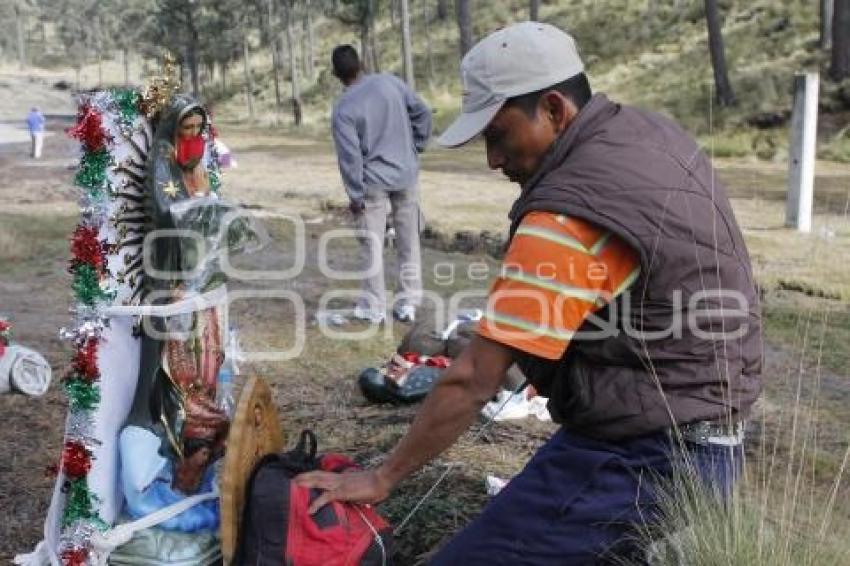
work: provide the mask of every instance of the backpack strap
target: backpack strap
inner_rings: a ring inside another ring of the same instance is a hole
[[[236,550],[233,557],[232,564],[236,565],[243,564],[245,551],[244,542],[244,531],[246,527],[250,513],[249,505],[252,495],[256,476],[263,467],[270,463],[278,461],[281,455],[277,454],[267,454],[261,458],[254,467],[248,479],[245,489],[241,518],[237,532]]]
[[[311,469],[315,467],[316,456],[317,452],[317,439],[315,433],[308,429],[306,429],[301,432],[296,448],[284,455],[293,461],[293,463],[304,463],[307,468]]]
[[[266,466],[281,466],[294,476],[300,473],[316,469],[317,439],[315,433],[308,429],[304,429],[300,434],[298,443],[294,449],[282,454],[268,454],[260,458],[251,473],[247,482],[240,525],[238,530],[236,550],[234,557],[233,564],[242,564],[244,560],[245,547],[244,533],[250,514],[250,503],[257,474]]]

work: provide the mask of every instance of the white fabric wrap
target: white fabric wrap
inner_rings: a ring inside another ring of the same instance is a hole
[[[140,356],[140,340],[132,336],[132,328],[138,315],[166,316],[189,313],[212,307],[221,307],[226,317],[227,289],[223,285],[207,293],[195,295],[178,302],[163,306],[119,306],[106,308],[103,313],[111,318],[109,327],[105,329],[98,352],[98,365],[100,372],[101,401],[92,415],[95,437],[102,443],[93,449],[93,464],[88,476],[88,486],[100,499],[98,510],[100,516],[107,524],[114,525],[124,503],[119,478],[118,442],[119,436],[131,408],[138,376]],[[203,501],[217,497],[217,493],[209,493],[190,497],[149,516],[106,532],[93,541],[98,549],[96,564],[104,564],[110,551],[128,541],[135,531],[156,525]],[[44,538],[32,553],[15,556],[15,564],[26,566],[61,566],[56,552],[59,544],[61,514],[65,497],[61,490],[63,476],[59,474],[45,523]]]

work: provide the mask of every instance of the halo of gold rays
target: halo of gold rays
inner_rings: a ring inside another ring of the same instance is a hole
[[[181,83],[179,72],[177,70],[175,59],[172,54],[167,52],[164,57],[162,75],[152,77],[142,93],[139,107],[148,119],[153,119],[161,110],[165,108],[174,94],[179,90]]]

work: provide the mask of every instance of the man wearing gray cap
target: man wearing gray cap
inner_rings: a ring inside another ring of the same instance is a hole
[[[748,254],[724,188],[716,182],[710,162],[690,136],[664,117],[611,102],[603,94],[592,94],[573,38],[552,26],[528,21],[496,31],[467,53],[461,67],[464,92],[462,113],[438,141],[447,146],[459,146],[483,134],[489,164],[522,187],[510,213],[510,244],[501,274],[494,282],[477,337],[446,372],[419,411],[410,430],[378,469],[343,475],[314,472],[297,478],[301,484],[326,490],[311,506],[314,511],[331,500],[379,502],[402,480],[449,447],[475,421],[479,410],[500,387],[507,367],[516,362],[537,390],[549,398],[549,412],[561,428],[468,526],[441,549],[431,564],[589,564],[643,560],[634,527],[657,518],[656,480],[683,469],[725,498],[733,484],[742,458],[743,424],[761,388],[760,314]]]

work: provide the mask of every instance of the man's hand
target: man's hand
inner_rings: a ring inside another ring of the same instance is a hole
[[[361,200],[351,200],[349,206],[349,210],[353,216],[357,217],[362,214],[365,210],[365,202]]]
[[[324,490],[310,507],[311,514],[333,500],[363,503],[377,503],[388,497],[391,490],[401,481],[450,446],[469,426],[476,418],[481,408],[498,390],[507,369],[513,362],[513,351],[508,347],[476,335],[469,345],[445,372],[418,412],[410,429],[383,464],[377,470],[341,473],[309,472],[295,478],[296,483],[302,486]]]
[[[340,473],[317,471],[300,474],[294,480],[299,486],[324,490],[322,494],[314,500],[309,509],[310,514],[317,512],[321,507],[335,500],[346,501],[363,504],[373,504],[381,502],[388,497],[393,486],[381,473],[380,469],[375,470],[355,471]]]

